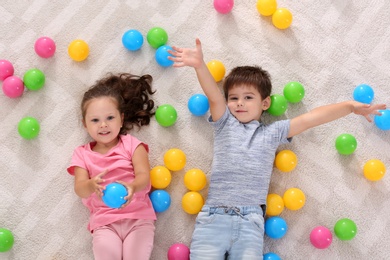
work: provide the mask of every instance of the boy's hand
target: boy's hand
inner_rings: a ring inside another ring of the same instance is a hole
[[[173,51],[172,50],[168,50],[168,51],[173,57],[168,55],[168,59],[174,61],[173,67],[178,67],[189,66],[196,69],[201,67],[203,63],[203,54],[200,40],[197,37],[196,42],[196,47],[194,48],[179,48],[175,46],[172,47]]]
[[[356,101],[353,107],[353,113],[355,114],[364,116],[367,120],[367,121],[372,122],[372,120],[370,117],[370,115],[383,115],[377,110],[381,110],[386,109],[386,105],[384,104],[375,104],[373,105],[357,102]]]

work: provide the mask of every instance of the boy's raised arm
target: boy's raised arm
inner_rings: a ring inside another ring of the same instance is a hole
[[[208,99],[210,106],[210,111],[213,121],[217,121],[224,113],[226,108],[226,104],[225,99],[218,86],[207,67],[203,59],[203,54],[200,40],[196,38],[196,47],[191,49],[192,48],[179,48],[174,46],[172,47],[174,51],[169,51],[169,53],[174,56],[168,58],[174,61],[174,67],[182,67],[187,66],[192,67],[195,69],[198,80],[204,92]]]

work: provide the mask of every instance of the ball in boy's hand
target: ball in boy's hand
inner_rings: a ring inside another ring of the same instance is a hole
[[[109,207],[114,208],[119,208],[124,204],[125,204],[127,200],[123,199],[128,195],[128,192],[125,186],[119,183],[114,182],[107,185],[104,190],[103,193],[102,199],[105,204]]]
[[[171,203],[171,198],[168,192],[164,190],[154,190],[150,195],[150,197],[154,210],[158,213],[166,211],[169,207]]]
[[[288,107],[287,99],[282,95],[278,94],[273,94],[275,95],[271,95],[271,102],[270,106],[267,111],[270,114],[274,116],[279,116],[283,114],[284,114]]]
[[[386,110],[379,110],[379,112],[383,115],[375,115],[374,120],[375,125],[380,129],[383,130],[390,130],[390,110],[388,109],[384,109]]]
[[[172,66],[174,62],[171,60],[167,58],[170,56],[174,56],[169,53],[168,54],[168,50],[173,50],[171,46],[165,45],[163,45],[158,48],[155,53],[155,59],[157,63],[161,66],[166,67]]]
[[[180,243],[176,243],[169,247],[169,249],[167,255],[168,260],[189,260],[190,252],[189,248],[184,244]]]

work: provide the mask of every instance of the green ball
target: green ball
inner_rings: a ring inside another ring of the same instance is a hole
[[[338,152],[343,155],[349,155],[353,153],[356,149],[357,147],[357,143],[356,139],[353,135],[349,134],[341,134],[336,138],[335,145]]]
[[[38,69],[30,69],[25,73],[23,78],[23,82],[26,87],[27,88],[34,91],[38,90],[42,88],[45,82],[45,76],[42,71],[41,71]]]
[[[277,94],[273,94],[275,95],[271,95],[271,102],[270,106],[267,111],[268,111],[268,113],[274,116],[279,116],[283,114],[284,114],[288,107],[288,103],[286,99],[283,95]]]
[[[150,45],[154,48],[156,49],[166,44],[168,40],[168,36],[165,30],[159,27],[155,27],[151,29],[150,29],[147,34],[147,40]]]
[[[0,252],[4,252],[9,251],[12,247],[14,243],[14,238],[12,232],[7,229],[1,228],[0,229]]]
[[[305,94],[305,90],[301,83],[297,82],[290,82],[286,84],[283,91],[283,94],[288,101],[292,103],[296,103],[300,102],[303,98]]]
[[[29,139],[33,139],[38,136],[38,135],[40,131],[40,127],[39,123],[36,118],[30,117],[26,117],[21,120],[20,121],[18,125],[18,131],[21,136],[22,137],[29,140]]]
[[[159,106],[156,110],[155,116],[157,121],[161,126],[166,127],[172,126],[176,122],[177,118],[177,114],[176,110],[173,106],[168,104],[164,104],[164,105]]]
[[[353,239],[356,235],[357,231],[357,227],[355,223],[350,219],[346,218],[344,218],[337,221],[334,227],[334,231],[337,237],[341,240],[349,240]]]

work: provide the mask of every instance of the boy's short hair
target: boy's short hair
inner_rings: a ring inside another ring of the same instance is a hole
[[[258,90],[260,94],[262,99],[264,99],[270,96],[272,89],[271,78],[269,73],[258,66],[240,66],[234,68],[226,77],[223,84],[223,89],[226,101],[228,96],[228,92],[232,87],[240,85],[247,85],[254,86]]]

